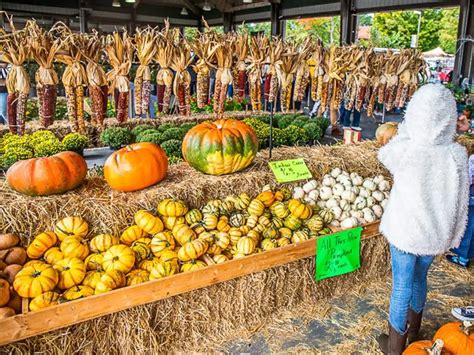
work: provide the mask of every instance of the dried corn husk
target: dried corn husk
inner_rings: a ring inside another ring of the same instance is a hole
[[[247,80],[246,69],[246,60],[248,55],[249,49],[249,45],[248,36],[245,32],[236,36],[234,44],[234,51],[236,55],[236,61],[233,72],[234,77],[233,81],[234,95],[237,101],[242,102],[245,98],[245,85]]]
[[[261,100],[262,92],[261,94],[262,76],[262,66],[267,56],[268,40],[265,36],[260,35],[250,38],[249,55],[247,59],[250,64],[247,68],[251,103],[253,111],[260,111],[262,108]]]
[[[158,112],[168,113],[169,109],[173,82],[173,73],[170,68],[173,60],[174,48],[174,40],[178,35],[177,29],[170,29],[170,25],[168,21],[165,21],[165,26],[156,39],[156,49],[155,60],[159,63],[160,68],[157,74]]]
[[[173,92],[177,99],[179,112],[182,115],[190,115],[190,86],[191,78],[189,73],[187,70],[193,59],[189,46],[183,38],[175,47],[175,50],[171,67],[176,73],[173,84]]]

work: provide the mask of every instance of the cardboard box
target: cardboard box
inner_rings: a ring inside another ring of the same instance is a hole
[[[361,141],[361,132],[350,129],[344,129],[344,131],[343,140],[344,144],[350,144],[357,143]]]

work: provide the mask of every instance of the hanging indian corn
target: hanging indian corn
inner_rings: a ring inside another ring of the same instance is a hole
[[[233,35],[222,35],[217,44],[215,54],[217,66],[214,95],[214,103],[213,107],[218,119],[219,118],[223,118],[225,103],[229,84],[232,84],[232,74],[231,69],[233,60],[233,56],[232,52],[234,40]]]
[[[190,87],[191,77],[187,69],[193,58],[192,58],[189,46],[184,39],[181,39],[175,47],[175,50],[171,67],[176,73],[173,84],[173,92],[177,100],[179,113],[182,115],[190,115]]]
[[[261,98],[262,94],[261,92],[262,80],[262,67],[267,56],[268,42],[267,38],[261,35],[253,36],[250,41],[249,54],[248,60],[250,64],[247,68],[248,72],[248,77],[250,96],[252,108],[253,111],[260,111],[262,108]]]
[[[237,35],[234,44],[234,52],[236,56],[236,62],[233,68],[233,90],[234,98],[239,102],[243,102],[245,98],[245,87],[247,80],[246,65],[246,61],[249,49],[248,37],[247,33],[242,33]]]

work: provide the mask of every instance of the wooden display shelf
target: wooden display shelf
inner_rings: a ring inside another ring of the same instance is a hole
[[[35,312],[28,312],[10,317],[0,321],[0,345],[3,345],[96,318],[133,307],[146,304],[246,275],[315,255],[316,251],[316,239],[306,241],[241,258],[231,260],[221,264],[211,265],[203,269],[191,272],[178,274],[161,279],[119,289],[103,294],[93,296],[57,305]],[[379,222],[364,225],[361,239],[367,239],[378,235]]]

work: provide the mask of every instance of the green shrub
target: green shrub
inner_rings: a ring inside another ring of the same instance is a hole
[[[29,159],[34,157],[33,151],[30,147],[26,146],[20,147],[19,146],[14,149],[8,149],[6,150],[4,155],[0,156],[0,167],[5,169],[8,168],[16,162],[20,160],[22,160]]]
[[[139,138],[138,142],[149,142],[154,143],[160,145],[163,141],[162,134],[156,131],[155,133],[144,134],[140,135],[140,140]]]
[[[294,121],[290,124],[297,126],[301,128],[310,121],[309,117],[305,116],[300,116],[293,120]]]
[[[267,124],[256,118],[247,118],[242,121],[247,124],[253,128],[256,134],[259,141],[259,144],[260,148],[265,148],[268,144],[269,128],[268,124]]]
[[[288,139],[288,144],[291,145],[300,145],[305,144],[307,143],[309,139],[304,129],[301,128],[294,125],[291,125],[284,129]]]
[[[100,137],[101,142],[111,147],[118,148],[124,145],[130,144],[133,140],[132,133],[128,129],[120,127],[112,127],[104,130]]]
[[[175,156],[170,156],[168,159],[169,164],[173,164],[182,162],[183,160],[182,158]]]
[[[324,135],[324,134],[329,126],[330,126],[330,122],[329,119],[322,117],[317,117],[315,121],[317,122],[320,127],[322,131],[322,135]]]
[[[51,131],[47,130],[41,130],[33,133],[29,136],[29,140],[30,144],[34,147],[38,144],[45,141],[57,139],[56,135]]]
[[[147,135],[158,133],[160,133],[157,129],[151,128],[153,129],[147,129],[141,132],[135,137],[135,141],[140,141],[142,136]]]
[[[62,144],[59,140],[60,139],[54,138],[56,139],[51,139],[47,140],[37,143],[34,147],[34,156],[37,157],[44,157],[51,156],[60,152],[64,150],[64,148]]]
[[[161,124],[157,129],[161,132],[164,132],[170,128],[175,128],[176,126],[175,124],[171,123],[165,123]]]
[[[284,129],[288,127],[288,126],[292,124],[295,118],[294,115],[285,115],[278,120],[278,127],[282,129]]]
[[[176,127],[173,127],[168,129],[162,133],[163,139],[163,141],[174,140],[179,140],[181,141],[184,137],[185,133],[183,133],[183,131]]]
[[[151,125],[147,124],[140,124],[142,125],[138,125],[133,128],[132,131],[131,131],[134,136],[137,137],[143,132],[147,130],[154,129],[155,129],[155,127]]]
[[[78,152],[83,150],[83,149],[87,147],[88,142],[88,138],[85,136],[81,134],[77,133],[69,133],[63,138],[62,143],[63,146],[65,150]]]
[[[305,131],[310,141],[316,141],[320,139],[322,137],[323,133],[320,126],[315,122],[309,122],[302,127]]]
[[[272,131],[272,138],[273,146],[275,147],[279,147],[284,145],[288,145],[288,137],[285,130],[284,130],[277,128],[273,128]]]
[[[173,157],[172,156],[181,158],[182,157],[181,150],[181,146],[182,142],[178,140],[171,139],[166,141],[161,144],[161,146],[167,155],[169,157]]]

